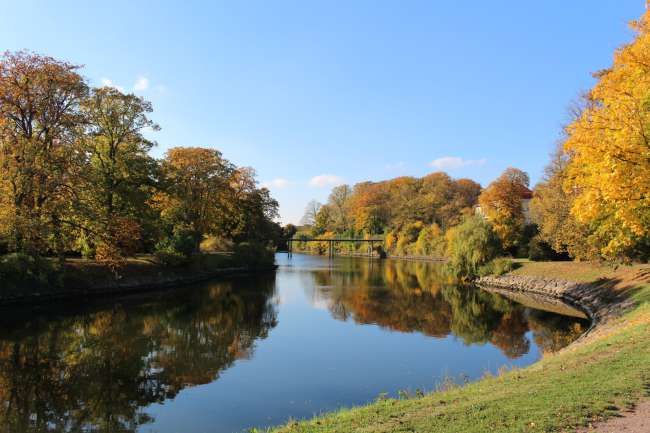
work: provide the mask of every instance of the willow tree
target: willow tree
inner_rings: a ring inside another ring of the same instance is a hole
[[[580,117],[568,126],[565,147],[573,156],[567,168],[567,177],[563,187],[576,195],[571,211],[579,222],[590,225],[595,229],[589,241],[600,249],[601,255],[611,258],[649,254],[650,209],[650,10],[639,20],[630,24],[637,34],[633,41],[617,50],[611,67],[594,75],[599,81],[588,94],[589,104]]]

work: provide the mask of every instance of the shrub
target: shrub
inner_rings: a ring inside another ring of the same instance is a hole
[[[445,254],[445,247],[446,249],[445,240],[442,231],[438,225],[434,223],[430,226],[425,228],[420,232],[415,245],[415,251],[417,255],[433,257],[443,257]]]
[[[155,245],[154,254],[158,262],[164,265],[173,266],[179,266],[188,262],[193,253],[196,252],[199,237],[193,229],[183,226],[174,229],[172,236],[162,240]]]
[[[397,236],[396,232],[391,230],[386,234],[385,239],[385,247],[388,254],[394,254],[395,252],[397,240]]]
[[[478,276],[480,267],[486,264],[496,257],[500,252],[500,243],[498,238],[492,229],[491,225],[480,216],[472,216],[464,220],[462,224],[452,228],[447,232],[447,245],[448,269],[456,276],[462,278],[472,278]]]
[[[239,265],[244,265],[253,267],[264,266],[271,266],[274,262],[274,251],[263,244],[258,242],[243,242],[236,245],[234,249],[234,256],[235,262]]]
[[[12,253],[0,257],[0,281],[3,286],[10,287],[24,286],[28,287],[39,287],[57,285],[59,284],[61,275],[57,263],[54,261],[21,253]]]
[[[396,247],[396,254],[405,256],[412,255],[415,251],[414,252],[415,243],[419,235],[423,228],[423,222],[416,222],[408,224],[399,232]]]
[[[498,276],[503,275],[510,272],[515,269],[515,263],[511,259],[502,257],[494,259],[489,262],[481,267],[478,272],[479,276],[493,275]]]
[[[536,261],[544,261],[567,260],[569,256],[565,253],[559,253],[554,250],[551,246],[538,235],[534,237],[530,240],[529,245],[528,251],[530,259]]]
[[[177,267],[185,264],[189,262],[189,257],[183,254],[175,249],[171,246],[167,245],[162,245],[158,244],[154,253],[157,262],[163,265],[173,267]]]
[[[231,251],[233,247],[233,242],[227,239],[217,236],[213,236],[205,236],[201,243],[199,248],[201,252],[218,252]]]

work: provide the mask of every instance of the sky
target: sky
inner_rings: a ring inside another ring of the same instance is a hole
[[[472,1],[304,0],[182,1],[1,1],[0,51],[26,49],[84,66],[82,73],[94,86],[109,85],[143,96],[154,104],[153,118],[163,129],[150,135],[158,144],[153,153],[157,158],[174,146],[201,146],[215,148],[236,165],[255,167],[261,185],[267,186],[279,202],[282,223],[298,223],[309,200],[325,201],[333,185],[445,171],[455,178],[470,177],[485,186],[510,165],[529,172],[533,184],[539,180],[568,115],[568,107],[578,94],[594,85],[592,73],[611,65],[615,49],[633,37],[627,23],[644,13],[644,0],[548,0],[535,2],[516,0]]]

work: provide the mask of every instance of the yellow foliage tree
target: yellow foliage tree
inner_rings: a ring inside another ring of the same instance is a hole
[[[576,194],[571,211],[579,222],[590,225],[594,230],[589,241],[599,246],[602,255],[609,258],[629,257],[639,254],[639,250],[647,250],[650,222],[650,9],[640,20],[630,24],[637,34],[634,40],[616,51],[613,65],[608,69],[597,73],[598,82],[587,96],[587,105],[579,117],[567,127],[568,138],[564,148],[574,156],[567,167],[567,177],[564,184],[565,190]]]

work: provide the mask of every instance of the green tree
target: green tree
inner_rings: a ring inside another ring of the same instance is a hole
[[[157,163],[148,153],[154,144],[143,136],[144,129],[160,129],[146,115],[152,111],[151,104],[134,95],[126,95],[113,88],[106,87],[93,90],[91,94],[81,105],[87,126],[85,133],[78,139],[86,160],[80,170],[80,214],[83,238],[86,248],[97,253],[98,259],[113,260],[133,254],[138,248],[142,235],[143,227],[152,219],[152,210],[147,204],[152,195],[158,170]]]
[[[476,215],[466,219],[463,223],[449,230],[446,235],[447,243],[447,256],[449,269],[456,275],[460,277],[473,277],[479,275],[479,269],[497,256],[501,250],[500,247],[500,242],[490,223],[486,221],[481,217]]]

